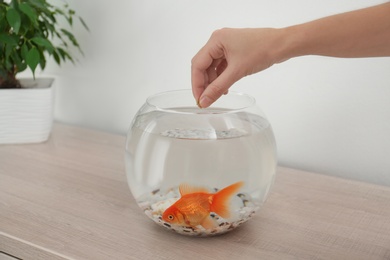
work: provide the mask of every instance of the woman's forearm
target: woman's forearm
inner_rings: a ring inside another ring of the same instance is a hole
[[[284,30],[286,44],[284,52],[281,56],[282,60],[304,55],[318,55],[338,57],[365,57],[390,56],[390,2],[387,3],[359,10],[331,16],[306,23],[285,28],[280,30]]]

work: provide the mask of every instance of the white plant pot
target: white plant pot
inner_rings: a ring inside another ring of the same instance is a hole
[[[48,139],[52,128],[53,120],[53,107],[54,103],[53,78],[41,78],[37,79],[19,79],[24,88],[18,89],[0,89],[0,144],[9,144],[32,143],[44,142]]]

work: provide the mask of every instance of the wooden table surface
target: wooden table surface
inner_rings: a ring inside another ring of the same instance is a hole
[[[250,220],[239,228],[227,234],[210,238],[193,238],[172,233],[150,221],[138,207],[132,197],[126,181],[124,166],[124,155],[125,137],[56,123],[50,140],[42,144],[18,145],[0,145],[0,259],[7,259],[11,256],[24,259],[214,259],[390,259],[390,188],[286,168],[279,167],[275,185],[264,207]]]

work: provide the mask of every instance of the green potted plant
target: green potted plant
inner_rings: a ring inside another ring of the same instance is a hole
[[[53,116],[53,92],[52,88],[53,78],[35,78],[35,72],[38,66],[44,71],[47,59],[52,58],[59,65],[67,61],[75,62],[71,53],[71,49],[78,49],[81,53],[81,49],[77,40],[70,30],[76,17],[88,31],[87,24],[66,4],[60,8],[44,0],[0,0],[0,143],[20,143],[41,142],[47,140],[51,131]],[[18,79],[17,75],[28,68],[32,73],[33,79]]]

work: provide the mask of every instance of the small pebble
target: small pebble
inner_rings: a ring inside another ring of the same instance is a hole
[[[245,198],[246,197],[245,194],[241,193],[238,193],[237,196],[241,198]]]
[[[152,195],[153,195],[157,194],[160,190],[161,189],[157,189],[153,191],[152,190]]]
[[[228,130],[220,131],[213,129],[185,129],[177,128],[175,129],[167,130],[160,133],[162,136],[181,139],[195,139],[195,140],[199,139],[203,140],[216,139],[220,139],[235,138],[247,135],[247,133],[245,130],[241,129],[232,128]]]

